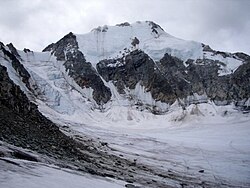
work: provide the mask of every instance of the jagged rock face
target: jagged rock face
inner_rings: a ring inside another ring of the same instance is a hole
[[[15,57],[20,59],[21,61],[21,58],[17,51],[17,50],[11,42],[10,44],[5,45],[10,49],[10,50],[13,55],[15,55]]]
[[[234,99],[236,98],[242,100],[246,99],[250,97],[250,59],[248,62],[242,65],[237,69],[233,75],[232,74],[231,81],[232,87],[230,93],[234,94]]]
[[[133,90],[138,83],[144,86],[147,90],[151,92],[152,96],[154,100],[172,104],[177,98],[184,98],[192,94],[192,85],[186,80],[188,76],[186,72],[186,68],[181,60],[166,54],[156,65],[150,57],[142,51],[137,50],[132,52],[123,59],[122,58],[115,60],[103,60],[97,64],[97,69],[100,74],[107,82],[112,81],[117,88],[120,93],[124,94],[125,87]],[[201,85],[198,90],[197,88],[194,92],[201,93]]]
[[[72,53],[70,52],[69,51],[66,55],[66,59],[67,59],[64,64],[65,67],[68,72],[69,76],[71,76],[76,82],[80,87],[85,88],[89,88],[89,87],[93,89],[93,97],[97,104],[107,103],[110,99],[111,98],[111,94],[110,89],[106,87],[100,77],[92,66],[91,63],[86,62],[86,61],[81,51],[77,51]]]
[[[105,86],[103,82],[98,74],[91,64],[91,63],[87,62],[82,52],[78,50],[78,44],[76,40],[76,36],[71,33],[70,33],[64,37],[56,43],[50,45],[43,50],[44,51],[49,51],[57,57],[57,60],[64,61],[65,61],[64,65],[66,69],[66,71],[68,71],[69,76],[71,76],[81,88],[92,88],[93,90],[93,97],[96,102],[100,105],[109,101],[111,97],[111,93],[109,88]]]
[[[162,77],[162,82],[161,86],[164,88],[170,88],[162,90],[165,92],[160,92],[164,95],[169,95],[168,91],[172,89],[171,96],[171,103],[172,103],[178,98],[184,98],[191,94],[190,89],[190,85],[188,81],[186,79],[187,75],[185,67],[180,59],[170,56],[172,55],[165,54],[163,58],[158,62],[157,63],[157,68],[159,73]]]
[[[176,58],[170,57],[166,59],[166,55],[160,62],[161,68],[160,69],[164,71],[167,78],[172,84],[176,91],[177,97],[184,98],[193,94],[194,93],[201,95],[206,95],[210,99],[218,103],[222,102],[227,105],[233,101],[237,101],[249,98],[249,88],[244,87],[240,86],[239,81],[236,85],[234,80],[242,80],[248,87],[249,83],[249,73],[248,75],[249,67],[249,61],[240,66],[236,72],[229,75],[219,76],[218,72],[220,68],[219,64],[223,62],[206,59],[200,59],[196,61],[191,60],[187,62],[188,66],[187,67],[183,66],[183,62],[182,62]],[[175,62],[177,63],[170,63]]]
[[[165,55],[163,59],[162,58],[158,64],[159,68],[164,74],[166,78],[176,92],[176,97],[185,98],[195,93],[202,95],[206,95],[210,99],[216,102],[224,102],[224,104],[228,104],[233,101],[237,101],[249,98],[250,97],[249,92],[249,62],[246,62],[242,65],[233,73],[229,75],[219,76],[218,72],[221,66],[219,66],[222,62],[206,59],[199,59],[195,61],[190,60],[187,62],[188,66],[186,67],[184,66],[182,61],[168,55]],[[241,86],[238,80],[241,80],[246,86]],[[237,82],[237,84],[234,83]]]
[[[31,89],[29,80],[30,78],[30,74],[28,72],[21,63],[21,59],[15,48],[12,44],[9,44],[8,47],[10,48],[11,52],[7,51],[4,47],[4,45],[2,45],[1,44],[0,49],[5,57],[6,58],[11,62],[12,66],[16,71],[19,75],[24,83],[28,89]]]
[[[34,105],[28,101],[28,100],[24,94],[23,94],[18,86],[14,85],[14,84],[9,78],[6,68],[0,65],[0,104],[12,109],[18,113],[22,113],[23,115],[27,115],[34,107]]]
[[[211,49],[212,48],[208,45],[202,44],[203,50],[205,52],[210,52],[214,55],[212,56],[216,55],[220,55],[225,58],[226,57],[231,57],[236,59],[240,59],[246,62],[248,62],[250,60],[250,56],[246,54],[241,52],[231,53],[218,51]]]
[[[238,52],[236,53],[233,54],[233,55],[239,58],[244,60],[245,62],[249,62],[250,60],[250,56],[244,53]]]
[[[56,43],[53,43],[47,46],[42,52],[49,51],[57,57],[57,60],[62,61],[66,60],[65,53],[65,51],[68,51],[72,49],[72,50],[76,51],[78,50],[78,46],[75,35],[71,32],[65,36],[60,40]]]
[[[201,93],[207,94],[208,98],[214,101],[219,104],[220,103],[228,104],[234,101],[239,101],[244,99],[248,99],[250,97],[249,92],[249,86],[248,88],[249,82],[249,62],[246,62],[242,65],[233,73],[228,75],[220,76],[218,74],[219,67],[218,62],[211,60],[207,60],[205,59],[201,61],[203,65],[195,64],[191,64],[187,67],[188,71],[188,75],[187,80],[191,81],[192,87],[192,92]],[[245,85],[239,83],[240,79]]]
[[[195,62],[190,63],[188,67],[187,66],[187,71],[188,73],[186,79],[190,81],[190,94],[195,93],[201,94],[205,94],[209,99],[216,101],[224,101],[228,100],[227,104],[231,102],[231,98],[229,98],[228,93],[228,91],[230,87],[229,83],[228,76],[219,76],[218,73],[219,68],[218,63],[212,60],[208,60],[204,59],[205,60],[198,60]]]
[[[151,93],[154,100],[171,104],[178,99],[184,99],[187,106],[191,102],[185,100],[188,96],[192,96],[195,92],[199,95],[203,95],[219,104],[228,104],[234,101],[238,101],[250,98],[249,85],[249,61],[240,66],[236,72],[230,75],[219,76],[218,71],[219,71],[221,62],[207,59],[190,60],[186,62],[187,66],[179,59],[170,55],[166,54],[160,61],[155,63],[148,55],[141,51],[137,50],[127,55],[123,58],[106,60],[101,61],[97,65],[97,69],[100,74],[107,82],[112,81],[117,88],[119,93],[124,94],[124,88],[134,89],[137,83],[139,83],[144,86]],[[240,84],[244,82],[244,86]]]

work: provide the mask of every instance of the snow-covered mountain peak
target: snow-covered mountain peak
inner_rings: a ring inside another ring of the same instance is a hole
[[[82,51],[85,56],[87,61],[91,62],[95,66],[100,60],[107,59],[112,59],[122,57],[134,50],[140,49],[149,55],[153,60],[158,61],[167,53],[177,57],[185,61],[188,59],[195,59],[202,58],[202,47],[201,43],[196,42],[192,41],[187,41],[174,37],[167,33],[158,25],[153,22],[149,21],[145,21],[143,22],[139,21],[131,24],[127,23],[127,22],[113,26],[100,26],[94,29],[90,32],[86,34],[76,34],[78,44],[80,51]]]

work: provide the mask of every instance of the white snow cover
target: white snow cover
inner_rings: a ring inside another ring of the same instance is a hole
[[[31,188],[71,188],[69,187],[76,188],[87,188],[91,187],[96,188],[100,187],[105,188],[124,188],[126,183],[124,182],[108,178],[102,178],[85,174],[81,174],[78,172],[68,169],[62,168],[52,165],[45,165],[47,164],[29,162],[29,161],[9,159],[7,158],[10,162],[11,160],[19,165],[14,165],[10,163],[0,160],[0,187],[5,188],[16,188],[20,187]]]
[[[249,176],[250,178],[250,164],[249,160],[250,154],[250,125],[249,127],[250,118],[249,114],[244,115],[233,109],[233,106],[227,106],[219,107],[210,102],[206,104],[190,105],[185,112],[175,104],[171,108],[171,112],[165,115],[154,115],[148,112],[140,112],[129,107],[115,106],[105,113],[92,112],[94,119],[83,124],[76,122],[81,122],[83,117],[78,117],[79,119],[74,119],[74,122],[66,120],[63,123],[61,118],[59,122],[68,126],[76,131],[80,134],[90,135],[93,138],[99,138],[103,141],[107,142],[109,146],[114,149],[114,154],[120,154],[133,160],[135,159],[138,163],[146,163],[156,168],[173,171],[178,173],[200,178],[203,180],[225,183],[226,182],[236,187],[240,186],[247,187],[250,185]],[[204,170],[204,173],[200,173],[199,170]]]
[[[136,49],[140,49],[147,53],[153,60],[158,61],[163,57],[166,52],[181,59],[185,61],[190,58],[193,59],[202,58],[203,54],[202,51],[202,47],[201,43],[179,39],[170,35],[161,29],[160,27],[156,28],[157,33],[153,32],[151,23],[146,21],[147,22],[137,22],[132,24],[128,26],[107,26],[99,27],[86,34],[76,34],[78,44],[80,49],[86,57],[86,60],[92,63],[94,67],[100,60],[121,57],[125,54]],[[134,46],[131,43],[135,37],[140,41],[138,45]]]

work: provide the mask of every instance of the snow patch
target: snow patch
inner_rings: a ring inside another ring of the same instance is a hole
[[[40,163],[35,163],[19,160],[7,159],[21,165],[15,165],[2,161],[0,161],[1,166],[0,171],[0,187],[11,188],[27,187],[38,188],[67,188],[71,187],[78,188],[98,187],[109,188],[123,188],[126,182],[116,180],[109,178],[103,178],[86,174],[81,173],[68,169],[62,168],[52,165],[48,165]]]

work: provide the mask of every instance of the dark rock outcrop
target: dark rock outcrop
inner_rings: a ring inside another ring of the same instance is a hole
[[[136,37],[132,40],[131,45],[135,47],[137,45],[140,43],[139,39]]]
[[[28,72],[21,63],[21,59],[20,56],[15,48],[12,44],[9,44],[8,46],[10,50],[11,51],[6,50],[3,44],[2,46],[1,44],[0,49],[1,50],[4,56],[5,59],[6,57],[8,61],[11,62],[12,66],[16,71],[18,73],[22,80],[25,84],[28,89],[31,89],[29,80],[30,78],[30,74]]]
[[[229,93],[233,95],[233,98],[237,101],[238,105],[243,106],[244,109],[246,109],[250,110],[250,106],[247,106],[243,104],[247,101],[246,100],[250,98],[250,59],[248,62],[240,66],[234,73],[230,78],[231,88],[229,92]]]
[[[237,52],[233,54],[235,56],[240,59],[244,60],[245,62],[249,62],[250,60],[250,56],[244,53],[240,52]]]
[[[5,45],[8,47],[12,54],[16,56],[16,59],[17,57],[20,61],[21,60],[21,56],[18,54],[17,50],[12,43]]]
[[[71,76],[81,88],[92,88],[93,90],[93,97],[96,102],[100,105],[109,101],[111,97],[111,93],[109,88],[106,87],[100,77],[92,66],[91,63],[87,62],[86,61],[82,52],[78,51],[74,52],[68,52],[66,55],[66,60],[64,64],[65,67],[68,72],[69,76]]]
[[[152,32],[153,32],[157,34],[158,34],[157,28],[158,29],[159,29],[163,31],[164,31],[162,27],[154,22],[150,21],[145,21],[151,26]]]
[[[124,92],[125,87],[129,88],[130,89],[134,89],[137,83],[140,82],[143,86],[149,85],[149,81],[152,76],[152,72],[154,72],[154,62],[150,59],[148,55],[141,51],[137,50],[135,50],[125,57],[125,60],[122,58],[116,60],[112,60],[114,59],[100,61],[97,65],[97,69],[100,74],[104,79],[107,82],[112,80],[120,93],[122,94],[126,92]],[[113,66],[117,64],[120,64],[117,66]]]
[[[164,55],[166,56],[162,59],[161,59],[158,66],[160,70],[164,72],[166,79],[171,83],[172,87],[176,92],[176,96],[184,99],[196,93],[199,95],[205,95],[209,99],[214,101],[218,104],[228,104],[232,102],[244,100],[248,99],[250,96],[249,89],[249,85],[250,81],[248,72],[250,71],[249,66],[250,62],[246,62],[237,69],[234,73],[225,75],[223,76],[219,76],[218,72],[220,69],[220,65],[224,63],[222,62],[206,59],[199,59],[195,61],[191,60],[187,61],[188,66],[186,68],[183,64],[183,62],[174,57],[168,55]],[[246,85],[242,86],[239,82],[239,80]]]
[[[125,23],[117,24],[115,25],[121,27],[129,26],[131,25],[127,22],[123,22]]]
[[[71,49],[75,51],[79,50],[78,49],[78,44],[76,40],[76,36],[71,32],[70,33],[66,35],[61,39],[57,42],[49,45],[42,51],[44,52],[48,51],[50,52],[56,56],[58,61],[65,61],[66,59],[65,55],[65,51],[67,51]]]

